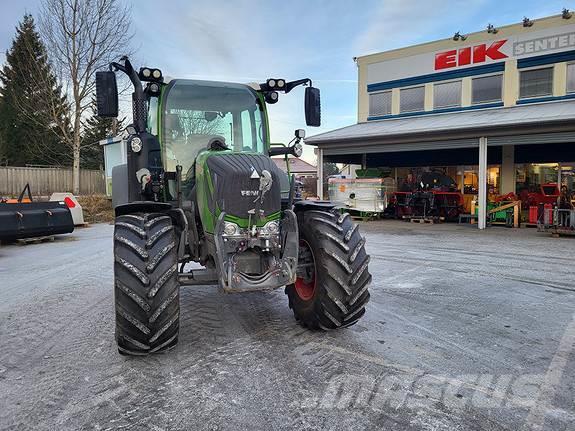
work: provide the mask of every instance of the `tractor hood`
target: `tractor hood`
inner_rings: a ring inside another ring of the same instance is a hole
[[[259,154],[241,153],[212,153],[207,160],[207,166],[209,170],[209,178],[212,184],[212,192],[208,199],[208,205],[211,212],[215,214],[215,207],[232,217],[247,220],[252,212],[252,220],[254,220],[254,210],[259,213],[257,219],[263,210],[263,217],[267,217],[281,210],[281,191],[280,180],[283,174],[268,156]]]

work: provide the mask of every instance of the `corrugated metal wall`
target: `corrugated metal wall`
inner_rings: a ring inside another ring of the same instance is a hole
[[[58,168],[13,167],[0,166],[0,196],[11,196],[18,195],[23,189],[27,182],[29,183],[33,194],[46,196],[54,192],[71,192],[73,187],[72,178],[72,169]],[[80,194],[84,195],[89,194],[105,194],[105,185],[104,172],[97,170],[80,170]]]

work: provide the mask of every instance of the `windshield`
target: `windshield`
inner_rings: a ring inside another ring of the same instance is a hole
[[[168,86],[163,108],[162,139],[166,170],[175,171],[176,165],[181,165],[183,176],[187,178],[187,174],[199,152],[206,149],[211,139],[220,138],[230,150],[262,153],[266,150],[262,108],[255,92],[248,87],[242,85],[202,81],[176,80]]]

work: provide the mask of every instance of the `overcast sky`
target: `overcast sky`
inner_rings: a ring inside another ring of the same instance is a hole
[[[564,6],[575,10],[575,1],[537,0],[386,0],[382,1],[318,0],[239,0],[235,1],[193,0],[170,0],[158,1],[140,0],[132,2],[135,36],[136,62],[161,68],[167,76],[245,82],[262,82],[269,77],[284,77],[289,80],[309,77],[322,92],[322,128],[306,128],[308,136],[356,122],[357,96],[357,70],[352,57],[452,36],[455,31],[467,33],[483,29],[490,23],[499,26],[521,21],[523,17],[536,18],[559,13]],[[269,109],[273,142],[290,141],[294,129],[305,127],[303,111],[303,92],[301,88],[281,97],[280,101]],[[0,63],[5,60],[4,52],[10,47],[16,25],[26,11],[35,16],[42,0],[0,0]],[[313,161],[313,152],[306,148],[305,159]]]

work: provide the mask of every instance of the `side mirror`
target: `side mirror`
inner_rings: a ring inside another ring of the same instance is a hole
[[[318,127],[321,123],[320,89],[313,87],[306,87],[305,92],[305,110],[306,124],[309,126]]]
[[[98,116],[106,118],[114,118],[118,116],[118,93],[115,73],[111,71],[100,71],[96,73],[96,90],[97,112]]]

